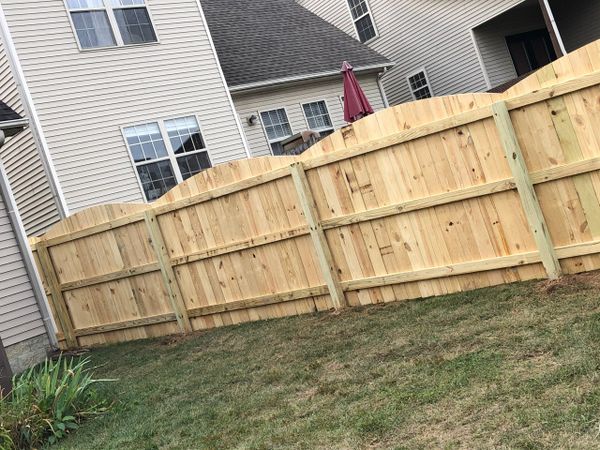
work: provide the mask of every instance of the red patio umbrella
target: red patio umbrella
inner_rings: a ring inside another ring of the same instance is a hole
[[[344,61],[341,70],[343,74],[344,82],[344,118],[347,123],[352,123],[374,112],[353,71],[353,67],[348,62]]]

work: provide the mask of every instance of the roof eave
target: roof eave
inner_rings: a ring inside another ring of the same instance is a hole
[[[321,79],[341,75],[341,70],[336,70],[334,71],[330,71],[317,73],[305,74],[266,80],[232,86],[228,86],[231,93],[237,93],[281,85],[283,84]],[[382,71],[391,67],[395,64],[391,62],[385,62],[371,65],[355,67],[354,70],[355,73],[365,73]]]

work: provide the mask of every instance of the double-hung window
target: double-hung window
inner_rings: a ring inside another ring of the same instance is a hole
[[[281,142],[292,136],[292,129],[287,116],[286,110],[282,108],[274,110],[262,112],[260,113],[263,126],[272,150],[273,155],[279,155],[283,154],[283,147]]]
[[[334,130],[330,115],[325,101],[319,101],[315,102],[302,104],[302,108],[310,130],[319,132],[322,138],[332,133]]]
[[[413,73],[407,77],[408,84],[411,92],[411,94],[414,100],[419,100],[427,98],[431,98],[433,94],[429,80],[425,68]]]
[[[123,132],[145,196],[149,202],[159,198],[179,183],[204,170],[212,167],[203,136],[195,116],[185,117],[148,123],[124,128]]]
[[[351,15],[360,41],[364,43],[371,40],[377,36],[377,33],[367,0],[348,0]]]
[[[145,0],[65,0],[79,44],[82,49],[100,48],[157,42],[157,38]]]

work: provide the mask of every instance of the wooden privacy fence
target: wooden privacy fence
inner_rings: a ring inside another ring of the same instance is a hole
[[[575,52],[536,73],[503,94],[472,94],[430,99],[386,109],[328,137],[300,157],[262,158],[233,162],[196,175],[152,205],[106,205],[82,211],[56,225],[45,236],[31,240],[64,347],[88,346],[210,328],[224,325],[344,307],[432,296],[504,283],[600,269],[600,45],[596,43]]]

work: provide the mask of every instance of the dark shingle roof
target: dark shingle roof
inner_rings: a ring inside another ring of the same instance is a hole
[[[4,122],[9,121],[21,119],[21,116],[13,110],[7,105],[4,102],[0,101],[0,122]]]
[[[391,65],[387,59],[309,11],[292,0],[201,0],[212,37],[228,84],[232,87],[284,78],[331,72],[339,70],[343,61],[347,60],[356,68],[378,65]]]

